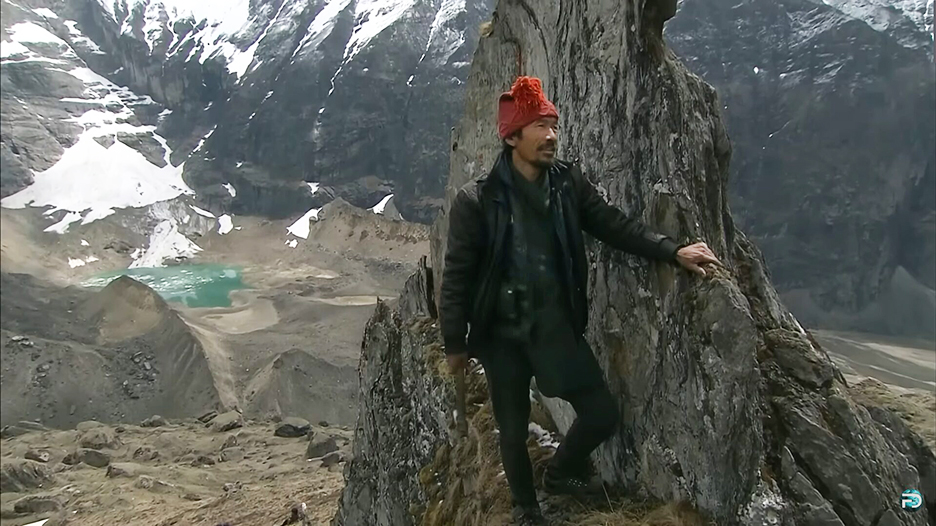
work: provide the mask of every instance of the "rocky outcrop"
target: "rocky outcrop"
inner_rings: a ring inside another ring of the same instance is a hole
[[[898,512],[897,496],[908,487],[923,488],[932,457],[853,401],[837,368],[778,299],[758,248],[735,226],[727,202],[730,145],[715,90],[685,68],[661,40],[663,24],[673,14],[677,2],[632,0],[623,2],[501,2],[473,61],[463,120],[453,133],[449,196],[466,181],[487,171],[500,147],[491,123],[497,97],[519,73],[540,76],[562,115],[562,156],[580,159],[584,170],[611,202],[680,240],[705,240],[726,265],[703,279],[617,253],[599,244],[590,245],[591,324],[587,335],[621,404],[624,422],[616,436],[598,449],[596,467],[606,481],[631,493],[667,501],[686,500],[721,525],[761,524],[924,525],[935,511]],[[465,465],[451,459],[484,439],[484,408],[470,415],[476,442],[452,447],[451,419],[443,412],[452,402],[433,322],[425,317],[429,302],[410,301],[406,317],[379,306],[365,336],[361,366],[361,414],[356,433],[355,452],[336,524],[498,524],[487,511],[466,520],[433,521],[452,510],[452,497],[485,495],[477,473],[487,465],[480,446]],[[434,228],[433,280],[438,288],[447,227],[444,215]],[[571,419],[570,409],[552,399],[544,401],[562,431]],[[412,294],[431,286],[425,283],[407,286]],[[493,510],[497,501],[480,499]],[[412,475],[427,483],[420,489]]]
[[[936,70],[933,59],[933,2],[824,1],[686,1],[666,29],[667,38],[689,69],[717,87],[734,145],[729,191],[735,220],[763,251],[770,266],[771,279],[785,303],[805,326],[936,338],[936,256],[936,128]]]

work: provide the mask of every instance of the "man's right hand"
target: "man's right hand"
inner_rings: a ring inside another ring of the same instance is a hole
[[[450,373],[454,374],[467,368],[469,362],[468,357],[468,353],[461,353],[459,354],[450,354],[446,356]]]

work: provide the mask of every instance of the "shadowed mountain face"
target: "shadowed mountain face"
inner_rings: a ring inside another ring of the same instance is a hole
[[[685,0],[666,30],[666,37],[689,69],[717,87],[733,147],[730,189],[732,211],[741,226],[763,250],[774,282],[784,301],[805,325],[936,338],[936,181],[936,81],[933,59],[933,5],[932,1],[866,2],[794,0],[774,1]]]

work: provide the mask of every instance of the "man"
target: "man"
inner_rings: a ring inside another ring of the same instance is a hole
[[[558,114],[554,105],[546,99],[538,79],[520,76],[509,92],[500,95],[497,129],[505,147],[490,173],[460,188],[451,209],[449,237],[441,289],[441,322],[448,363],[453,373],[466,367],[469,355],[477,356],[484,368],[499,433],[502,462],[512,495],[517,525],[545,525],[536,497],[530,460],[526,446],[530,408],[530,380],[534,377],[543,396],[564,398],[574,407],[577,417],[546,470],[542,486],[548,493],[581,495],[589,489],[586,477],[590,453],[613,434],[619,418],[617,405],[604,380],[602,371],[583,336],[587,322],[587,263],[582,230],[616,248],[642,257],[675,263],[704,276],[702,265],[719,263],[704,242],[685,246],[646,228],[641,222],[606,203],[576,165],[555,159],[558,136]]]

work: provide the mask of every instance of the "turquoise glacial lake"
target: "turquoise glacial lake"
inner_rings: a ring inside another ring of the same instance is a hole
[[[101,274],[81,283],[82,287],[102,289],[113,280],[121,276],[128,276],[149,286],[167,301],[181,303],[188,307],[198,308],[209,307],[231,307],[230,293],[235,290],[247,288],[242,281],[240,268],[217,264],[197,264],[150,268],[127,269]]]

